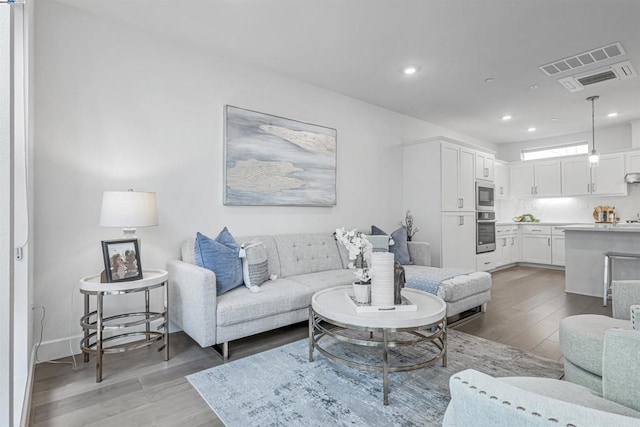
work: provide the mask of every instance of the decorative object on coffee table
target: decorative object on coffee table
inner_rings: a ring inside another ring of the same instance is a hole
[[[401,291],[404,287],[406,282],[405,275],[405,270],[403,266],[396,261],[394,263],[394,305],[398,305],[402,304],[402,298]]]
[[[372,282],[371,289],[371,305],[376,306],[386,306],[390,307],[394,305],[394,254],[387,252],[378,252],[371,255],[372,268],[371,269]]]
[[[374,248],[367,238],[365,234],[355,229],[347,231],[343,228],[338,228],[333,234],[334,238],[345,246],[349,253],[349,260],[350,258],[349,268],[356,268],[355,275],[358,280],[353,282],[353,289],[356,303],[361,304],[369,304],[371,301],[371,271],[369,267],[371,264],[371,255]]]
[[[419,231],[419,228],[413,226],[414,218],[410,210],[407,210],[405,216],[405,222],[399,221],[399,225],[405,228],[407,233],[407,241],[412,241],[412,237]]]

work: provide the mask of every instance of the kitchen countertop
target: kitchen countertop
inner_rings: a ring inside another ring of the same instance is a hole
[[[557,226],[580,225],[593,225],[586,223],[580,223],[573,221],[551,221],[529,222],[525,222],[503,221],[497,221],[496,224],[497,226],[512,225],[540,225]]]
[[[600,232],[609,232],[640,233],[640,224],[636,223],[637,224],[618,223],[617,225],[609,224],[582,224],[566,225],[559,228],[565,231],[577,231]]]

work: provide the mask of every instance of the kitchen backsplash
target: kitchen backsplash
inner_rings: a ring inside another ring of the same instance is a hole
[[[566,222],[589,223],[594,222],[593,213],[595,206],[602,205],[615,206],[617,215],[622,221],[626,220],[637,219],[640,212],[640,184],[629,185],[629,196],[604,197],[590,196],[572,197],[501,200],[496,200],[496,213],[499,221],[511,221],[514,216],[529,213],[542,221],[557,222]]]

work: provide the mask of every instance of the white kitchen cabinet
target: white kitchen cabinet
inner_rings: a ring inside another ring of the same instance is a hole
[[[442,214],[442,236],[441,259],[441,267],[476,269],[476,247],[475,224],[475,212],[446,212]]]
[[[632,151],[634,152],[629,152],[625,154],[626,162],[626,173],[635,173],[640,172],[640,151]]]
[[[627,186],[625,180],[625,156],[621,153],[615,154],[601,155],[597,166],[592,167],[591,171],[592,177],[592,194],[597,195],[627,195]]]
[[[510,171],[511,195],[515,197],[521,197],[525,196],[532,197],[546,197],[559,196],[562,194],[561,189],[561,164],[560,160],[545,160],[541,161],[524,162],[511,165]]]
[[[494,166],[495,186],[495,199],[501,200],[509,198],[510,193],[510,170],[508,166],[504,163],[496,161]]]
[[[498,263],[499,259],[497,250],[490,252],[482,253],[476,255],[476,271],[489,271],[493,270],[498,267]]]
[[[562,160],[562,194],[566,196],[593,195],[627,195],[627,187],[624,178],[625,172],[625,157],[623,153],[601,155],[598,166],[591,166],[586,156],[571,158]]]
[[[402,201],[403,209],[410,209],[414,216],[415,224],[420,230],[413,239],[417,240],[431,243],[432,265],[437,268],[446,265],[462,265],[475,270],[476,241],[475,232],[475,150],[453,142],[445,137],[415,142],[403,146],[403,168]],[[458,216],[464,218],[465,233],[460,234],[457,224],[459,220]],[[442,215],[449,212],[453,213],[452,217]]]
[[[473,150],[453,144],[443,143],[441,150],[441,197],[442,211],[471,211],[475,210],[475,178],[474,173],[475,153]]]
[[[563,266],[565,265],[565,240],[564,236],[552,236],[552,265]]]
[[[482,152],[476,152],[475,157],[475,175],[476,179],[494,181],[495,175],[495,158],[493,154],[486,153]]]
[[[587,157],[579,157],[562,160],[562,189],[563,195],[570,196],[587,195],[591,194],[591,174],[590,165]]]
[[[521,256],[520,261],[525,262],[543,264],[552,264],[551,230],[551,226],[539,225],[527,225],[522,226],[521,235]]]
[[[518,259],[518,247],[519,249],[518,240],[518,226],[496,226],[496,267],[517,263]]]

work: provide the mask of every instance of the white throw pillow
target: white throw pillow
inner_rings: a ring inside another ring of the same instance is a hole
[[[394,244],[390,236],[386,235],[366,235],[367,240],[372,244],[373,248],[373,252],[389,252],[389,246]]]
[[[248,287],[251,292],[260,292],[259,286],[263,283],[269,280],[269,270],[267,254],[267,249],[264,243],[258,240],[255,240],[241,244],[240,256],[242,259],[242,265],[244,284]]]

